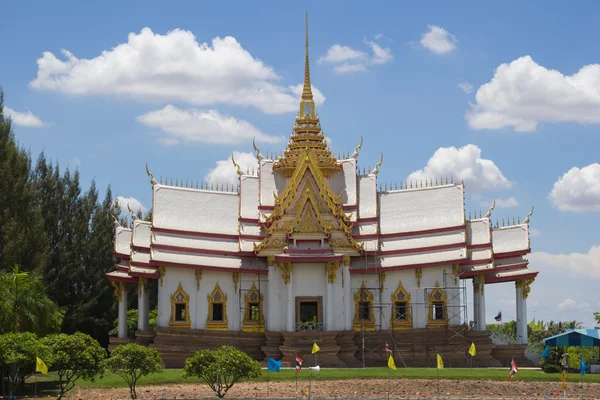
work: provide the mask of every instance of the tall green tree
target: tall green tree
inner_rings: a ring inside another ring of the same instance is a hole
[[[0,270],[11,270],[15,264],[19,264],[24,271],[31,271],[44,262],[47,245],[44,234],[42,214],[35,201],[31,167],[31,160],[29,154],[17,144],[11,124],[10,119],[6,118],[3,111],[3,92],[0,87]]]

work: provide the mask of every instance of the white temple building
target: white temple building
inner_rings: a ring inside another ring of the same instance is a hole
[[[152,189],[152,222],[133,219],[130,229],[116,224],[115,243],[116,270],[107,274],[119,303],[119,335],[111,341],[112,345],[127,342],[127,295],[137,284],[139,318],[136,341],[158,348],[167,366],[181,366],[184,359],[198,349],[233,343],[260,361],[270,356],[290,363],[295,354],[309,354],[314,340],[321,346],[318,364],[334,366],[374,365],[385,359],[384,344],[388,343],[410,365],[430,365],[438,351],[454,366],[469,362],[465,354],[472,341],[478,345],[476,364],[496,367],[506,362],[504,354],[523,354],[527,339],[526,299],[537,272],[528,267],[530,213],[522,223],[494,227],[490,219],[493,206],[483,215],[468,219],[464,207],[465,184],[443,177],[382,188],[377,179],[384,155],[371,171],[360,172],[357,165],[362,139],[353,154],[338,158],[329,149],[316,111],[310,83],[307,30],[304,87],[292,133],[282,157],[267,158],[254,146],[259,161],[255,171],[243,171],[234,161],[240,180],[236,187],[159,182],[147,169]],[[486,328],[485,285],[515,282],[518,345],[494,345]],[[158,280],[158,327],[150,333],[148,323],[149,305],[148,280]],[[466,293],[466,280],[473,281],[473,292]],[[472,296],[473,307],[468,310],[466,298]]]

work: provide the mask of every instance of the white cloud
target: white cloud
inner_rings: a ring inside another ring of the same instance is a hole
[[[460,148],[453,147],[439,148],[429,160],[426,166],[421,170],[415,171],[408,176],[407,180],[417,180],[425,178],[434,179],[441,177],[452,176],[455,180],[464,181],[469,190],[474,192],[488,190],[497,190],[510,188],[512,184],[502,173],[498,167],[490,160],[481,158],[481,150],[477,145],[469,144]]]
[[[534,252],[528,257],[532,265],[542,265],[549,269],[545,273],[556,275],[558,273],[570,276],[577,276],[581,278],[600,280],[600,246],[592,246],[587,253],[554,254],[543,252]]]
[[[568,298],[566,299],[558,305],[557,309],[560,311],[566,311],[566,310],[574,308],[576,304],[576,301],[572,299]]]
[[[144,215],[148,212],[148,209],[143,206],[140,201],[132,197],[126,198],[122,196],[117,196],[114,201],[117,202],[121,210],[121,213],[125,215],[129,215],[128,207],[128,203],[133,211],[137,214],[140,209]]]
[[[563,211],[579,212],[590,211],[600,211],[600,164],[594,163],[582,168],[574,167],[560,177],[555,183],[549,197],[554,206]]]
[[[238,181],[237,169],[233,165],[231,157],[226,160],[217,161],[215,168],[211,169],[205,177],[206,182],[221,183],[227,183],[237,185]],[[250,170],[258,168],[258,161],[252,153],[239,152],[235,151],[234,156],[236,162],[244,173],[249,169]]]
[[[510,198],[504,199],[499,198],[495,199],[496,207],[499,208],[509,208],[514,207],[519,205],[519,203],[515,197],[511,196]],[[481,206],[488,207],[494,202],[492,201],[482,201],[480,202]]]
[[[496,129],[512,127],[519,132],[535,131],[539,122],[563,122],[600,123],[600,64],[591,64],[583,66],[579,71],[569,77],[556,70],[550,70],[538,64],[529,56],[523,56],[507,64],[501,64],[496,70],[493,79],[479,88],[476,95],[476,104],[472,104],[465,117],[472,129]]]
[[[19,112],[12,109],[8,107],[4,107],[3,110],[5,116],[9,117],[14,125],[26,127],[38,128],[47,125],[41,121],[39,117],[35,116],[31,111]]]
[[[361,59],[365,59],[368,57],[367,53],[353,49],[348,46],[344,46],[336,44],[329,48],[325,56],[320,57],[317,62],[319,64],[325,62],[337,63],[352,60]]]
[[[281,79],[272,68],[259,59],[254,57],[233,37],[213,38],[212,45],[198,42],[192,32],[177,29],[162,35],[153,33],[151,29],[145,28],[138,34],[130,32],[127,43],[122,43],[92,59],[80,59],[67,50],[62,50],[63,60],[59,59],[52,52],[45,52],[38,60],[38,77],[29,84],[35,89],[56,91],[73,95],[116,95],[143,101],[164,103],[181,102],[197,105],[230,104],[244,106],[254,106],[263,112],[271,114],[288,112],[297,110],[298,99],[291,87],[277,84]]]
[[[173,145],[181,142],[185,143],[200,142],[215,144],[235,144],[244,141],[250,141],[255,137],[258,142],[274,143],[279,142],[282,138],[270,136],[262,132],[249,122],[225,115],[213,110],[181,109],[171,105],[167,105],[162,109],[149,112],[138,117],[138,121],[149,127],[158,128],[167,136],[161,139],[162,144]]]
[[[538,237],[542,235],[542,232],[540,230],[534,229],[530,229],[529,232],[530,236],[533,237]]]
[[[469,94],[473,92],[473,84],[472,84],[468,82],[462,82],[457,85],[457,86],[462,89],[465,93]]]
[[[337,44],[330,47],[325,55],[319,58],[318,63],[324,63],[337,64],[333,70],[336,73],[341,73],[362,72],[367,71],[369,65],[380,65],[385,64],[393,60],[393,55],[391,49],[382,47],[374,41],[364,40],[364,43],[370,47],[372,55],[367,54],[366,52],[354,49],[350,47]],[[377,40],[383,38],[383,35],[379,34],[374,36]]]
[[[423,47],[439,55],[450,53],[456,48],[456,38],[446,30],[440,27],[433,25],[428,25],[429,31],[423,34],[420,43]]]

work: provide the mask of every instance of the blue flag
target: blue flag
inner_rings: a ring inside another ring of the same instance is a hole
[[[276,372],[280,372],[280,370],[282,363],[281,361],[277,361],[271,358],[268,358],[268,370],[271,371]]]
[[[541,355],[541,357],[548,357],[549,353],[549,346],[547,345]]]
[[[585,362],[584,362],[582,357],[580,357],[580,373],[583,377],[585,374],[585,366],[586,368]]]

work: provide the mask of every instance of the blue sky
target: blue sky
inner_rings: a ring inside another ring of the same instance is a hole
[[[47,157],[80,170],[85,186],[94,178],[101,189],[110,184],[115,195],[134,198],[147,208],[152,198],[144,167],[147,160],[154,175],[195,180],[233,180],[228,158],[235,150],[239,163],[252,163],[252,137],[258,135],[261,152],[281,152],[292,127],[297,93],[293,86],[303,83],[304,11],[309,11],[312,84],[324,98],[317,107],[334,152],[353,151],[362,134],[364,141],[358,165],[374,167],[382,150],[386,155],[379,177],[381,183],[406,181],[407,177],[451,175],[465,179],[467,210],[486,210],[494,199],[499,200],[493,218],[524,217],[534,205],[531,267],[540,271],[530,296],[530,317],[549,319],[577,319],[592,326],[592,310],[600,311],[597,289],[600,278],[600,241],[595,228],[600,220],[600,68],[599,63],[600,3],[582,0],[577,7],[558,1],[502,2],[417,2],[259,2],[104,2],[100,3],[8,1],[2,7],[0,80],[18,140],[36,156],[44,149]],[[508,319],[514,317],[514,286],[505,284],[488,288],[488,320],[501,308]]]

